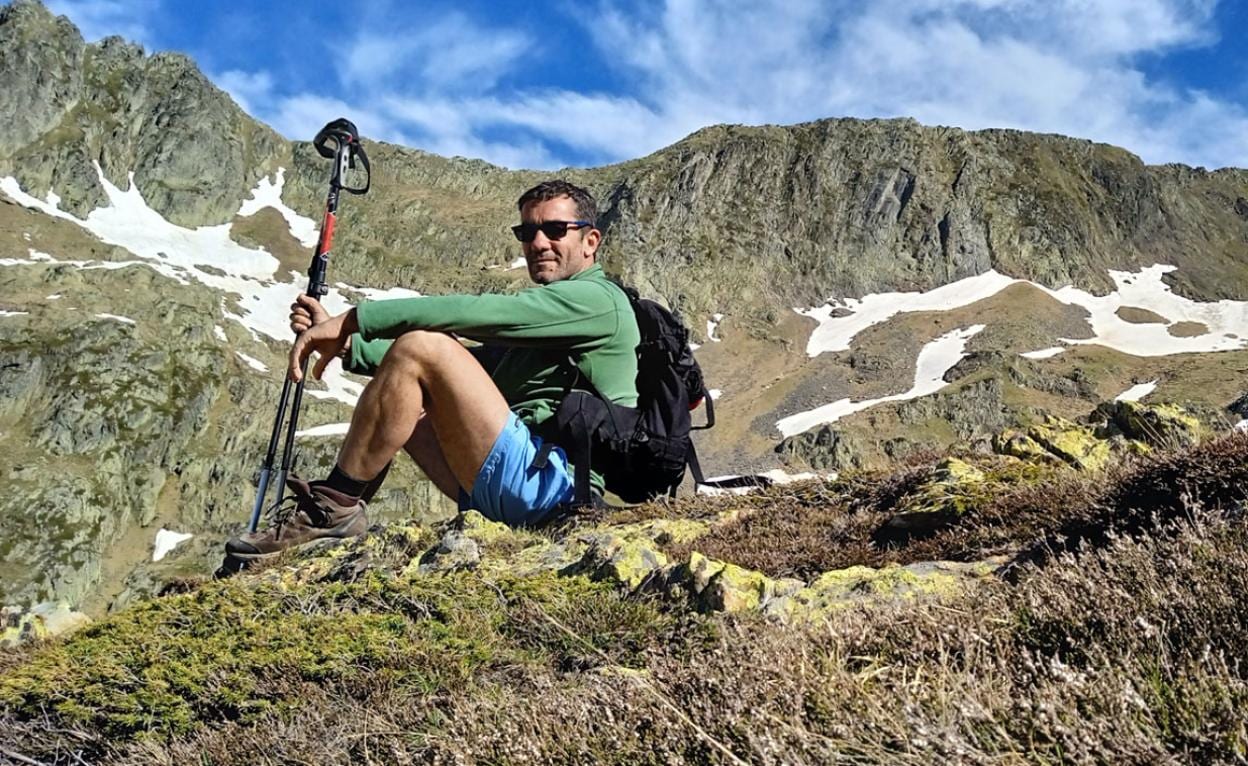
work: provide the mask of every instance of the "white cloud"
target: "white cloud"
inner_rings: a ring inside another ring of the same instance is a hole
[[[239,70],[228,70],[212,78],[218,87],[227,92],[246,113],[257,114],[256,110],[273,95],[274,79],[270,73],[261,71],[252,73]]]
[[[566,51],[570,67],[583,58],[599,58],[626,84],[621,92],[574,92],[565,87],[504,87],[510,73],[522,81],[526,50],[543,42],[454,13],[427,27],[409,28],[372,24],[347,47],[340,91],[352,93],[345,101],[312,94],[268,94],[271,81],[258,74],[228,73],[217,79],[242,103],[260,107],[251,111],[291,138],[305,138],[338,113],[352,117],[367,136],[411,144],[430,151],[480,157],[510,167],[557,167],[573,157],[609,162],[642,156],[707,125],[722,123],[789,123],[839,116],[912,116],[921,122],[975,129],[1002,127],[1066,134],[1124,146],[1150,162],[1248,166],[1248,109],[1243,105],[1145,76],[1140,59],[1213,42],[1215,0],[880,0],[868,4],[844,0],[644,0],[644,7],[600,3],[588,13],[581,6],[565,6],[566,24],[584,23],[583,49]]]
[[[1212,0],[888,0],[868,4],[760,1],[745,9],[714,0],[667,0],[659,24],[604,7],[597,35],[599,47],[621,53],[619,60],[641,78],[656,120],[685,127],[725,122],[795,122],[830,116],[912,116],[923,122],[968,128],[1007,127],[1067,134],[1123,145],[1152,162],[1180,161],[1211,166],[1248,164],[1248,112],[1242,106],[1144,78],[1135,57],[1211,42]]]
[[[480,91],[493,85],[516,61],[531,42],[523,35],[514,31],[483,28],[457,12],[438,17],[434,22],[412,29],[386,27],[384,32],[374,31],[362,33],[353,40],[346,52],[345,76],[347,80],[370,89],[392,77],[390,84],[408,79],[425,89],[464,88]]]
[[[67,16],[78,28],[87,42],[94,42],[108,36],[117,35],[150,48],[150,32],[148,21],[159,0],[46,0],[46,7],[55,14]]]

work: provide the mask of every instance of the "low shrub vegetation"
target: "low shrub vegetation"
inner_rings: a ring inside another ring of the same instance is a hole
[[[22,763],[726,763],[1243,763],[1248,755],[1248,614],[1240,602],[1248,587],[1248,533],[1240,497],[1248,439],[1227,437],[1184,452],[1160,454],[1095,476],[1066,471],[996,478],[1002,488],[938,535],[891,548],[870,545],[870,531],[924,483],[930,464],[831,484],[771,488],[768,493],[722,501],[692,500],[629,513],[712,515],[736,508],[740,515],[691,548],[758,560],[779,574],[939,554],[970,557],[1005,547],[1020,551],[1011,580],[994,579],[957,594],[839,610],[811,626],[784,626],[755,615],[706,615],[579,576],[507,577],[481,572],[403,576],[395,566],[359,570],[352,580],[283,581],[281,566],[142,603],[64,639],[0,657],[0,758]],[[769,559],[747,542],[752,532],[782,551]]]

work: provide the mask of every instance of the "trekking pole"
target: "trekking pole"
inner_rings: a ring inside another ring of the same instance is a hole
[[[343,117],[328,124],[319,131],[312,143],[322,157],[333,160],[325,212],[318,242],[309,270],[309,284],[305,293],[318,301],[328,292],[326,273],[334,233],[340,190],[361,196],[367,192],[371,184],[371,169],[355,125]],[[285,376],[267,451],[261,467],[256,497],[249,523],[249,532],[256,532],[270,483],[282,426],[291,397],[292,380]],[[277,480],[279,497],[291,467],[297,424],[310,360],[304,362],[302,379],[294,386],[293,399]],[[356,168],[357,160],[366,174],[362,188],[343,185],[347,170]]]

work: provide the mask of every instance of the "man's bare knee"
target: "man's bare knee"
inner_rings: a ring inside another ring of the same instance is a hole
[[[463,351],[463,346],[447,333],[419,330],[414,330],[405,333],[395,340],[383,360],[383,364],[410,366],[417,366],[421,368],[432,368],[447,363],[456,350]]]

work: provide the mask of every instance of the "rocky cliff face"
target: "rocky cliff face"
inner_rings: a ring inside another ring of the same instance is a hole
[[[853,350],[806,358],[811,323],[790,309],[872,292],[927,290],[992,269],[1054,288],[1070,283],[1102,293],[1112,286],[1107,271],[1164,262],[1179,268],[1166,277],[1178,293],[1198,300],[1248,299],[1248,171],[1146,166],[1122,149],[1057,136],[926,127],[909,120],[834,119],[787,127],[712,126],[648,157],[608,167],[563,172],[599,194],[607,236],[606,267],[685,312],[713,386],[724,388],[720,424],[703,443],[706,464],[736,471],[776,461],[777,418],[845,397],[860,400],[904,391],[924,342],[977,319],[913,316],[856,340]],[[234,319],[256,308],[219,287],[162,276],[76,227],[0,197],[0,258],[13,262],[0,268],[0,467],[0,598],[25,603],[55,596],[102,607],[178,574],[202,570],[250,510],[250,486],[269,427],[277,373],[257,373],[236,351],[280,366],[282,344],[246,333]],[[290,143],[242,112],[182,55],[146,53],[116,37],[88,46],[71,24],[30,0],[0,8],[0,173],[38,199],[52,192],[78,218],[108,202],[98,173],[125,190],[130,172],[151,209],[182,226],[228,223],[257,184],[285,167],[284,202],[306,216],[320,217],[328,167],[307,142]],[[780,455],[798,467],[853,468],[961,441],[972,443],[1050,411],[1069,418],[1134,383],[1160,379],[1172,397],[1196,402],[1208,421],[1238,394],[1247,351],[1154,362],[1098,350],[1073,352],[1048,363],[1018,361],[1045,338],[1076,337],[1086,322],[1082,309],[1001,299],[993,328],[971,342],[969,361],[945,373],[949,389],[924,400],[878,406],[858,418],[807,431],[781,444]],[[509,231],[517,195],[546,175],[373,143],[374,191],[344,200],[330,280],[383,288],[400,285],[426,292],[518,289],[524,272],[501,269],[518,255]],[[304,269],[307,255],[275,216],[249,218],[245,240],[278,256],[283,266],[265,284],[290,284],[288,269]],[[443,509],[406,467],[389,483],[392,515],[437,515]],[[200,533],[170,562],[149,562],[151,534],[166,522]],[[347,420],[346,405],[317,400],[308,417],[318,423]],[[335,445],[317,441],[304,447],[309,472],[329,465]],[[729,313],[714,344],[704,322],[717,312]],[[62,262],[34,261],[35,250]]]
[[[98,162],[110,179],[124,187],[127,171],[133,171],[151,206],[174,222],[192,224],[227,221],[259,177],[274,170],[290,148],[278,135],[244,115],[229,97],[211,85],[190,60],[179,54],[163,53],[148,57],[139,47],[113,37],[88,46],[67,19],[53,17],[40,3],[18,0],[0,11],[0,80],[6,84],[0,95],[0,114],[5,115],[6,129],[0,137],[0,174],[13,176],[39,197],[56,188],[65,208],[82,216],[105,201],[91,163]]]
[[[973,132],[921,126],[911,120],[866,121],[843,119],[786,127],[710,127],[655,155],[613,170],[615,177],[605,184],[611,233],[625,270],[640,274],[685,273],[672,264],[689,267],[724,291],[715,299],[817,302],[829,296],[898,290],[924,290],[992,269],[1057,288],[1067,283],[1102,289],[1109,287],[1106,268],[1127,269],[1162,261],[1179,264],[1183,291],[1203,298],[1245,297],[1244,245],[1248,240],[1248,219],[1242,212],[1248,192],[1248,173],[1231,169],[1210,173],[1177,166],[1148,167],[1122,149],[1067,138],[1010,131]]]

